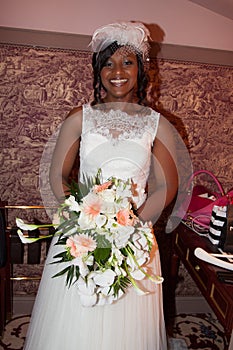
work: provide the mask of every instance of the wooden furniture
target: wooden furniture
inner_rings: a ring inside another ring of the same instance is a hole
[[[199,235],[182,223],[174,230],[174,238],[172,262],[171,270],[174,272],[172,278],[174,282],[177,277],[179,265],[179,261],[181,260],[205,298],[216,315],[218,319],[225,329],[226,335],[230,340],[233,327],[233,284],[223,283],[218,280],[216,272],[219,271],[228,271],[212,264],[209,264],[197,258],[194,254],[195,248],[200,247],[211,253],[219,253],[218,249],[211,244],[207,238]]]
[[[6,213],[4,207],[6,203],[0,201],[0,233],[1,237],[0,244],[1,244],[0,251],[1,256],[0,277],[0,336],[2,335],[6,321],[11,318],[12,312],[12,292],[10,276],[11,276],[10,252],[9,236],[6,232]]]
[[[2,222],[0,234],[5,236],[4,247],[2,247],[2,252],[6,251],[4,266],[0,267],[0,336],[2,335],[6,321],[12,317],[13,311],[13,284],[14,280],[21,281],[29,281],[40,280],[41,276],[28,274],[27,270],[27,266],[33,264],[40,264],[42,253],[42,241],[46,247],[45,252],[47,254],[51,240],[51,238],[45,240],[41,240],[35,243],[27,245],[27,247],[21,243],[17,233],[18,228],[14,225],[9,225],[8,219],[10,210],[15,222],[15,217],[21,217],[21,214],[27,215],[28,214],[31,220],[29,222],[36,224],[40,224],[41,222],[38,218],[40,212],[45,211],[44,206],[10,206],[5,202],[0,202],[0,224]],[[50,227],[47,229],[36,229],[32,231],[28,231],[28,235],[32,237],[44,236],[48,234],[50,235],[54,233],[54,227]],[[25,264],[25,269],[23,275],[16,275],[13,271],[13,264]],[[42,221],[44,225],[46,222]]]

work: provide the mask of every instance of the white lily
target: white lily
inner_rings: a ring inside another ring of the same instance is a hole
[[[157,284],[161,284],[164,280],[164,278],[160,276],[156,275],[151,275],[147,273],[145,269],[140,266],[135,256],[128,250],[128,258],[130,259],[126,261],[128,261],[139,269],[144,275],[146,277],[153,282]],[[130,277],[129,278],[132,276],[130,274],[127,268],[128,273]],[[132,280],[131,283],[133,284]]]
[[[69,208],[70,211],[80,212],[81,208],[80,210],[80,206],[75,199],[76,198],[72,195],[70,195],[65,201],[65,203]]]
[[[125,277],[127,275],[125,270],[119,266],[117,264],[115,267],[115,271],[118,276],[124,276]]]
[[[126,260],[128,265],[131,267],[132,271],[134,271],[138,269],[138,267],[144,265],[146,261],[146,257],[145,256],[141,256],[139,259],[137,256],[134,256],[130,254],[130,256],[129,254]]]
[[[145,278],[145,274],[141,271],[138,269],[136,270],[131,272],[131,276],[136,280],[141,280]]]
[[[115,265],[121,266],[121,265],[123,261],[123,257],[124,259],[123,255],[119,249],[114,246],[112,246],[112,254],[109,260],[109,262],[111,262]]]
[[[146,235],[147,239],[151,242],[155,241],[154,240],[154,235],[150,226],[151,224],[147,223],[149,224],[144,224],[143,226],[139,228],[139,230],[141,233]]]
[[[98,301],[97,305],[102,306],[108,304],[112,304],[112,303],[114,300],[114,296],[113,294],[109,294],[109,296],[102,288],[98,294]]]
[[[132,196],[131,187],[131,185],[126,185],[125,187],[125,184],[121,183],[120,182],[119,186],[116,187],[116,197],[119,198],[127,198]],[[128,200],[127,201],[128,203]]]
[[[84,258],[86,264],[89,265],[93,265],[94,260],[94,256],[92,255],[88,255],[88,256]]]
[[[114,217],[119,207],[119,205],[117,203],[108,201],[104,201],[102,205],[102,213],[103,211],[106,215]]]
[[[27,236],[24,235],[21,230],[18,229],[17,232],[20,239],[23,244],[33,243],[39,240],[40,239],[42,238],[31,238]]]
[[[81,212],[79,217],[78,219],[78,223],[81,229],[85,230],[86,229],[91,229],[96,227],[95,219],[94,219],[89,215],[87,215],[83,212]]]
[[[99,195],[105,202],[114,203],[115,199],[115,194],[113,190],[111,189],[106,189],[103,191],[99,192]]]
[[[128,272],[128,277],[135,290],[137,294],[141,296],[149,294],[149,292],[143,289],[138,286],[134,279],[129,272],[130,271],[126,271]]]
[[[18,218],[16,218],[16,223],[17,227],[18,227],[22,230],[27,230],[29,231],[37,229],[39,227],[44,226],[42,225],[30,224],[26,224],[22,219]],[[49,225],[45,225],[46,227]]]
[[[107,219],[107,217],[105,215],[101,214],[100,214],[95,218],[95,222],[97,226],[97,227],[101,228],[106,223]]]
[[[115,220],[114,215],[113,217],[109,215],[108,216],[108,217],[107,221],[105,225],[105,228],[112,232],[117,229],[115,228],[119,226],[118,225]]]
[[[79,267],[79,271],[82,278],[83,276],[83,278],[87,276],[89,272],[89,270],[87,266],[86,262],[83,261],[82,257],[78,257],[72,260],[71,261],[72,264]]]
[[[145,290],[142,290],[144,289],[137,287],[139,286],[135,284],[134,286],[135,292],[136,290],[137,295],[142,296],[149,294],[149,292]]]
[[[93,279],[96,285],[104,287],[111,286],[113,284],[116,274],[113,270],[109,269],[108,269],[103,272],[101,271],[97,271]]]
[[[131,209],[132,207],[130,203],[129,202],[128,198],[123,198],[121,201],[121,206],[125,208]]]
[[[79,291],[81,295],[88,295],[90,296],[94,294],[96,286],[93,280],[94,279],[89,278],[88,277],[86,282],[82,277],[79,277],[78,281],[77,282],[77,286]]]
[[[145,249],[148,244],[147,241],[146,237],[143,235],[142,234],[138,241],[141,246],[141,248]]]
[[[58,225],[56,226],[60,225],[61,221],[60,217],[58,213],[54,213],[53,216],[52,221],[53,225]]]
[[[120,249],[121,248],[125,247],[127,244],[131,235],[134,231],[134,227],[132,226],[124,226],[118,225],[118,226],[115,233],[115,243],[116,247]]]

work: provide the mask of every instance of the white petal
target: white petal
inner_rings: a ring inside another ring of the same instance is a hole
[[[151,275],[149,278],[151,281],[157,284],[159,284],[163,283],[164,279],[163,277],[159,276],[155,276]]]
[[[86,264],[82,261],[79,266],[79,270],[82,277],[86,277],[88,275],[89,271],[89,270]]]
[[[18,218],[16,218],[16,224],[20,229],[25,230],[34,230],[38,228],[39,226],[40,228],[40,225],[30,224],[26,224],[22,219]]]
[[[31,238],[27,237],[23,234],[21,230],[17,230],[18,235],[20,239],[23,244],[33,243],[39,240],[39,238]]]
[[[80,210],[80,206],[75,199],[76,198],[72,195],[70,196],[69,197],[69,198],[65,200],[65,204],[70,207],[68,208],[72,211],[74,211],[79,212]]]
[[[78,220],[78,223],[81,229],[88,229],[95,228],[96,224],[95,226],[95,222],[96,221],[92,220],[91,216],[87,215],[85,215],[82,211]]]
[[[83,278],[80,277],[76,283],[80,294],[89,295],[89,296],[93,294],[95,294],[94,293],[96,286],[92,279],[88,279],[86,283]]]
[[[61,222],[60,217],[58,213],[56,213],[53,215],[52,222],[54,225],[59,225]]]
[[[117,247],[118,248],[120,249],[126,246],[132,233],[134,232],[134,227],[130,226],[120,226],[120,224],[117,228],[117,232],[115,234],[115,243]]]
[[[115,194],[113,190],[111,189],[107,189],[101,192],[99,192],[99,194],[103,199],[106,202],[113,203],[115,200]]]
[[[93,278],[96,285],[103,286],[103,287],[112,285],[114,281],[116,274],[115,272],[109,269],[108,269],[103,272],[101,272],[97,273],[95,277]]]
[[[103,215],[99,214],[99,216],[98,214],[95,220],[97,227],[101,227],[106,223],[107,219],[105,215]]]
[[[94,259],[93,255],[89,255],[87,259],[85,261],[87,265],[92,265],[94,261]]]
[[[112,304],[112,303],[115,299],[113,295],[109,295],[107,296],[103,294],[99,294],[98,306],[99,305],[101,305]]]
[[[124,276],[124,278],[127,274],[125,270],[121,267],[117,265],[114,267],[114,270],[118,276]]]
[[[105,286],[107,287],[99,287],[97,291],[98,292],[102,293],[101,294],[101,295],[108,296],[113,295],[113,291],[114,292],[112,288],[110,292],[110,286]]]
[[[131,271],[131,276],[136,280],[141,280],[145,278],[145,274],[141,271],[140,270],[136,270],[132,272]]]
[[[137,262],[139,266],[142,266],[146,261],[146,259],[145,254],[142,254],[144,255],[139,258],[137,258]]]

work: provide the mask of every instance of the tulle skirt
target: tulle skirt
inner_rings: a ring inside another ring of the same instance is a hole
[[[142,280],[143,287],[151,292],[148,295],[138,296],[133,287],[129,288],[122,298],[112,304],[103,306],[85,307],[80,304],[79,296],[75,284],[68,289],[65,285],[65,276],[52,278],[57,272],[61,270],[61,265],[57,264],[50,264],[54,255],[60,250],[59,246],[54,246],[53,240],[48,256],[43,273],[42,278],[34,306],[26,340],[24,350],[132,350],[167,350],[167,343],[163,312],[163,308],[162,285],[157,285],[148,280]],[[155,241],[151,254],[152,257],[150,265],[154,273],[160,274],[160,260],[158,248]]]

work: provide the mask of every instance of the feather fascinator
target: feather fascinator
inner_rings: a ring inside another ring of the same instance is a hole
[[[118,45],[123,46],[129,46],[142,55],[144,60],[147,59],[150,46],[148,40],[150,39],[150,35],[149,31],[142,23],[138,22],[116,22],[118,23],[109,24],[101,27],[96,30],[93,35],[89,46],[91,46],[93,52],[98,53],[106,48],[111,44],[116,41]]]

